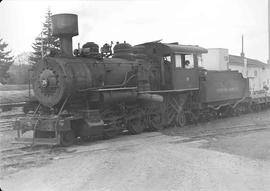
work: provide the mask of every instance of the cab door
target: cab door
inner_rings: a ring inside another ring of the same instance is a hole
[[[174,69],[173,67],[172,77],[173,89],[178,90],[199,89],[198,64],[196,55],[191,55],[177,54],[173,56]]]

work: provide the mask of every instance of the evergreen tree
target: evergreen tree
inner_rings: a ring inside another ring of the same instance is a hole
[[[3,41],[3,39],[0,39],[0,83],[4,84],[6,83],[9,76],[10,75],[6,72],[8,71],[10,66],[11,66],[13,62],[13,58],[14,57],[10,56],[11,51],[6,51],[5,49],[7,48],[8,44]]]
[[[32,47],[34,50],[33,54],[30,58],[30,60],[32,64],[36,64],[42,58],[42,54],[44,55],[47,49],[51,49],[53,51],[57,53],[59,53],[60,49],[60,43],[59,38],[52,36],[52,14],[49,8],[48,10],[45,17],[45,21],[43,24],[43,28],[40,34],[35,40],[35,41],[32,46]],[[43,54],[42,52],[43,50]]]

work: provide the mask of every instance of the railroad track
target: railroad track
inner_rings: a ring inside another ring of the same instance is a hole
[[[10,119],[20,117],[26,116],[26,114],[22,113],[13,113],[15,114],[10,114],[2,115],[0,116],[2,120],[3,119]]]
[[[51,160],[58,159],[74,157],[76,155],[103,150],[110,150],[117,149],[113,147],[97,148],[91,146],[87,147],[81,148],[79,144],[68,148],[64,148],[55,146],[23,146],[8,148],[0,150],[0,154],[1,160],[0,168],[5,170],[12,169],[17,169],[24,168],[30,166],[34,166],[38,164],[45,163]],[[217,129],[212,127],[210,128],[199,127],[191,128],[187,127],[179,129],[168,136],[164,139],[164,134],[166,135],[166,133],[162,132],[163,134],[147,135],[148,134],[142,135],[144,141],[148,140],[152,143],[154,139],[155,144],[161,143],[165,141],[171,143],[185,143],[213,137],[223,136],[225,135],[243,133],[248,132],[261,131],[269,129],[270,131],[270,121],[265,121],[267,122],[257,124],[253,123],[249,124],[226,127],[226,126],[218,128]],[[7,115],[0,119],[0,132],[11,131],[13,127],[12,126],[15,121],[15,117],[26,116],[23,114],[11,114]],[[155,137],[159,137],[163,137],[162,139],[155,139]],[[127,146],[135,146],[134,142],[132,145],[124,145]],[[177,136],[181,136],[182,137],[178,139]],[[146,144],[144,143],[138,143],[141,144]]]
[[[40,147],[34,146],[36,147],[26,146],[22,146],[20,147],[10,148],[1,150],[0,154],[1,158],[1,160],[0,169],[4,171],[8,170],[15,171],[20,169],[38,165],[45,163],[57,156],[58,152],[65,152],[61,150],[64,148],[44,147]]]
[[[0,169],[19,168],[25,168],[31,166],[35,166],[41,164],[46,163],[51,160],[60,159],[71,158],[77,155],[85,153],[94,152],[102,150],[113,150],[118,148],[108,146],[104,147],[97,147],[93,146],[85,147],[81,148],[79,144],[71,147],[67,148],[52,146],[33,146],[35,147],[27,146],[7,149],[1,150],[1,161]],[[216,129],[209,129],[202,133],[200,132],[196,132],[196,129],[193,130],[195,131],[188,136],[184,136],[185,130],[183,128],[183,134],[178,134],[179,138],[178,140],[177,135],[172,137],[168,136],[164,138],[164,135],[158,134],[147,136],[147,133],[144,134],[142,138],[144,141],[139,143],[127,144],[123,147],[131,146],[130,147],[137,145],[144,144],[148,141],[156,144],[164,142],[179,144],[184,143],[215,137],[233,134],[252,132],[270,130],[270,122],[266,123],[241,125]],[[162,139],[158,138],[153,141],[153,137],[163,137]]]
[[[13,130],[13,126],[17,118],[25,116],[25,114],[21,113],[14,113],[10,114],[0,115],[0,133],[2,132],[9,131]]]
[[[192,142],[197,140],[210,138],[228,135],[233,134],[238,134],[245,133],[262,131],[266,130],[270,130],[270,123],[263,123],[261,124],[257,124],[239,125],[230,127],[226,127],[213,130],[207,130],[202,133],[199,133],[198,135],[195,133],[191,133],[188,137],[187,135],[187,139],[172,141],[175,143],[181,143]],[[184,133],[182,135],[181,133],[177,135],[180,136],[185,136]]]
[[[0,120],[0,132],[10,131],[13,130],[13,126],[15,122],[15,120]]]

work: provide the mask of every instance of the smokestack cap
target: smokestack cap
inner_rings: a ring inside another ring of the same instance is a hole
[[[70,37],[78,35],[78,16],[75,14],[54,14],[56,15],[52,15],[52,35],[57,37],[68,36]]]

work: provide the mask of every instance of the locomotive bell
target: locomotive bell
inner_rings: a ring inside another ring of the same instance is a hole
[[[60,43],[61,55],[64,56],[73,56],[72,43],[72,37],[78,35],[78,16],[74,14],[55,14],[57,15],[52,15],[52,35],[60,38]]]

